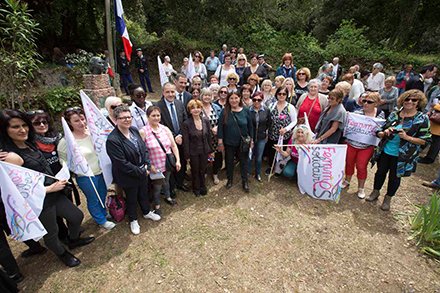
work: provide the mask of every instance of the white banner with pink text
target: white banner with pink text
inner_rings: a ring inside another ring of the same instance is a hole
[[[344,132],[344,136],[348,139],[369,145],[377,146],[379,143],[381,139],[376,136],[376,132],[385,124],[386,120],[368,116],[357,114],[352,113],[348,113],[345,125]]]
[[[324,200],[339,201],[341,190],[341,184],[344,178],[347,145],[341,145],[331,144],[323,145],[315,144],[313,145],[298,145],[297,147],[299,155],[299,159],[297,168],[298,180],[298,186],[301,193],[306,194],[314,198]]]

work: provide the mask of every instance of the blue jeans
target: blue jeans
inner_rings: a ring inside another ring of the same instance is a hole
[[[255,176],[260,175],[261,173],[262,160],[266,142],[265,138],[254,143],[254,146],[252,150],[252,158],[249,162],[248,168],[249,172],[250,172],[252,164],[255,160]]]
[[[100,225],[104,224],[107,221],[106,216],[107,212],[106,211],[105,204],[107,192],[107,188],[102,174],[96,176],[90,177],[85,176],[77,177],[76,181],[86,197],[88,210],[91,215],[96,222]],[[104,205],[103,208],[92,185],[91,180],[92,180],[95,186],[101,200]]]
[[[295,163],[291,160],[290,159],[284,168],[282,172],[282,175],[290,179],[293,178],[296,173],[297,165],[296,163]]]

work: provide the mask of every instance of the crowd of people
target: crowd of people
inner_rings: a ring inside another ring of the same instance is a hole
[[[370,72],[355,64],[346,71],[342,68],[337,57],[322,66],[314,79],[309,68],[295,66],[292,54],[284,54],[278,67],[274,68],[266,62],[263,54],[245,54],[242,48],[228,48],[225,44],[217,57],[214,50],[206,60],[199,50],[193,53],[196,75],[188,76],[186,58],[180,72],[175,71],[167,55],[164,65],[171,80],[162,86],[162,97],[157,103],[149,100],[145,91],[153,92],[144,55],[141,49],[137,50],[136,66],[141,85],[134,84],[123,55],[120,55],[122,87],[132,98],[128,106],[118,97],[108,97],[105,102],[107,119],[114,127],[106,142],[107,153],[111,161],[115,190],[125,196],[130,230],[135,235],[140,233],[137,211],[138,204],[144,218],[159,222],[162,216],[161,202],[174,206],[178,201],[176,190],[193,193],[195,197],[206,196],[209,192],[207,181],[212,178],[213,185],[219,184],[222,167],[226,169],[226,189],[234,188],[234,170],[239,163],[241,184],[243,192],[250,192],[253,184],[260,184],[265,174],[295,180],[299,155],[295,144],[347,144],[347,149],[344,188],[349,186],[356,171],[358,191],[357,196],[370,202],[377,200],[387,176],[389,180],[381,207],[384,211],[390,210],[391,200],[397,193],[402,177],[410,176],[415,170],[418,162],[433,163],[440,149],[440,85],[436,76],[438,66],[425,65],[419,73],[413,73],[411,65],[407,65],[395,76],[385,76],[381,63],[375,63]],[[71,249],[91,243],[95,238],[80,236],[83,214],[73,202],[79,203],[78,186],[85,196],[88,211],[95,222],[104,229],[111,230],[116,226],[102,202],[106,201],[107,189],[99,162],[87,125],[85,113],[79,105],[73,105],[62,113],[92,172],[92,177],[80,172],[74,173],[72,182],[47,178],[45,182],[47,195],[39,218],[48,232],[44,237],[45,246],[58,256],[63,263],[70,267],[80,265],[80,260],[67,250],[64,244]],[[61,162],[67,159],[67,142],[53,127],[53,122],[45,110],[20,111],[16,110],[2,110],[0,118],[0,160],[52,175],[61,170]],[[348,112],[385,119],[385,125],[378,130],[379,145],[375,146],[344,138],[344,127]],[[23,278],[11,252],[4,234],[0,233],[0,263],[11,278],[19,282]],[[377,163],[373,190],[367,198],[365,191],[368,162]],[[24,243],[30,248],[22,253],[23,257],[44,253],[46,249],[37,242],[31,240]],[[4,233],[9,233],[3,208],[0,207]],[[429,150],[425,158],[419,158],[419,152],[430,144]],[[440,177],[425,186],[440,187]],[[264,158],[268,167],[262,172]],[[279,154],[282,159],[274,159]]]

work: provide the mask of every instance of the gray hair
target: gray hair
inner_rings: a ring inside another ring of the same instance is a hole
[[[106,98],[105,103],[104,105],[107,110],[108,112],[110,108],[113,104],[114,104],[118,102],[122,104],[122,99],[118,97],[114,96],[110,96]]]
[[[113,110],[113,116],[116,120],[123,112],[130,112],[131,114],[131,111],[129,107],[130,106],[125,105],[121,105],[117,107]]]
[[[307,87],[309,90],[309,88],[312,83],[317,85],[319,89],[321,86],[321,82],[320,80],[315,78],[315,79],[310,80],[308,83]]]
[[[373,68],[376,69],[376,68],[380,70],[384,69],[383,68],[383,65],[381,63],[377,62],[378,63],[373,64]]]
[[[201,90],[200,97],[203,97],[205,95],[210,95],[212,98],[212,91],[208,88],[204,88],[202,89]]]
[[[212,91],[210,92],[215,91],[219,92],[217,91],[220,89],[220,85],[218,84],[211,84],[209,87],[209,89]]]

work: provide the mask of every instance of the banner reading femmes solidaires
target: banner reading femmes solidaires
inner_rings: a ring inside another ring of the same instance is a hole
[[[297,168],[298,180],[298,185],[299,189],[302,194],[307,194],[313,198],[338,202],[341,191],[341,183],[344,177],[346,154],[347,145],[341,145],[329,144],[327,145],[300,145],[296,146],[299,154],[299,159]]]
[[[386,120],[352,113],[348,113],[344,129],[344,136],[348,139],[369,145],[377,146],[381,140],[376,135],[376,131],[380,129],[385,123]]]

